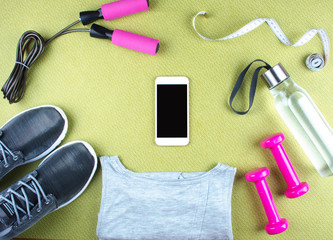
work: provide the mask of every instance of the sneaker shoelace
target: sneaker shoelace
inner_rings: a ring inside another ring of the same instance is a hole
[[[4,167],[8,167],[9,165],[7,160],[7,156],[6,155],[10,154],[13,158],[15,160],[19,159],[17,158],[19,157],[15,155],[13,151],[11,151],[0,139],[0,151],[2,155],[4,163]]]
[[[4,201],[11,205],[13,209],[16,216],[17,222],[20,226],[21,222],[21,219],[19,213],[19,211],[28,216],[29,220],[32,216],[31,211],[31,207],[33,207],[37,204],[32,203],[29,199],[24,187],[28,189],[37,196],[37,203],[38,205],[37,212],[40,212],[42,208],[42,197],[45,201],[45,204],[49,204],[50,200],[47,197],[42,187],[36,178],[30,174],[28,177],[31,181],[31,185],[28,184],[20,180],[18,184],[23,186],[21,188],[16,191],[9,188],[7,191],[9,194],[8,198],[1,196],[0,197],[0,201]],[[23,200],[26,209],[23,209],[23,205],[21,208],[19,205],[16,201],[15,197],[18,199]],[[21,193],[18,192],[21,191]]]

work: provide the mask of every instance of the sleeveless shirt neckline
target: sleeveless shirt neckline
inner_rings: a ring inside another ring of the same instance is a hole
[[[210,176],[212,176],[228,168],[229,168],[229,166],[219,163],[213,168],[212,169],[208,171],[196,172],[168,172],[171,173],[180,173],[178,174],[185,173],[197,173],[200,175],[185,178],[177,179],[158,179],[153,177],[155,176],[147,176],[150,174],[157,173],[155,172],[134,172],[126,168],[121,162],[118,157],[119,156],[112,156],[111,158],[113,167],[114,167],[117,172],[125,176],[129,177],[133,177],[138,179],[151,181],[171,183],[176,182],[188,182],[188,183],[199,180],[202,180]],[[158,173],[162,173],[164,172],[160,172]]]

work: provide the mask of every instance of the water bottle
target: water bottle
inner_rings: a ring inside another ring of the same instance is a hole
[[[266,71],[263,75],[263,77],[267,83],[270,91],[273,96],[277,110],[288,127],[298,142],[321,176],[326,177],[333,175],[333,131],[323,116],[306,91],[294,83],[287,72],[281,64],[279,64]]]

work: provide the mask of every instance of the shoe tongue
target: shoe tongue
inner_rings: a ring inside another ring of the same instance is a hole
[[[7,202],[3,202],[0,206],[0,217],[3,221],[3,223],[0,222],[0,232],[6,228],[8,226],[9,226],[17,220],[17,216],[16,216],[13,205]],[[27,199],[35,206],[36,205],[38,201],[37,199],[37,195],[31,191],[31,190],[24,186],[22,186],[18,188],[16,192],[21,195],[24,196],[22,192],[22,188],[24,189],[27,196]],[[26,211],[26,202],[24,199],[18,198],[15,194],[14,196],[13,194],[16,205],[16,207],[19,207]],[[18,210],[18,214],[19,214],[21,219],[25,214],[22,211]],[[31,181],[27,184],[34,189],[34,188]],[[9,195],[7,199],[11,201],[11,196]],[[30,210],[33,206],[29,205]]]

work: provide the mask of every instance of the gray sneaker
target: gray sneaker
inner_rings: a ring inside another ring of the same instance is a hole
[[[0,128],[0,180],[7,174],[16,167],[21,165],[41,159],[48,154],[59,145],[64,138],[67,131],[68,125],[67,118],[64,112],[58,107],[49,105],[45,105],[29,109],[15,116],[6,123]]]
[[[31,227],[46,215],[70,203],[74,200],[86,189],[92,178],[97,168],[97,157],[93,149],[87,142],[77,141],[66,144],[52,153],[33,171],[0,193],[0,240],[12,239]]]

